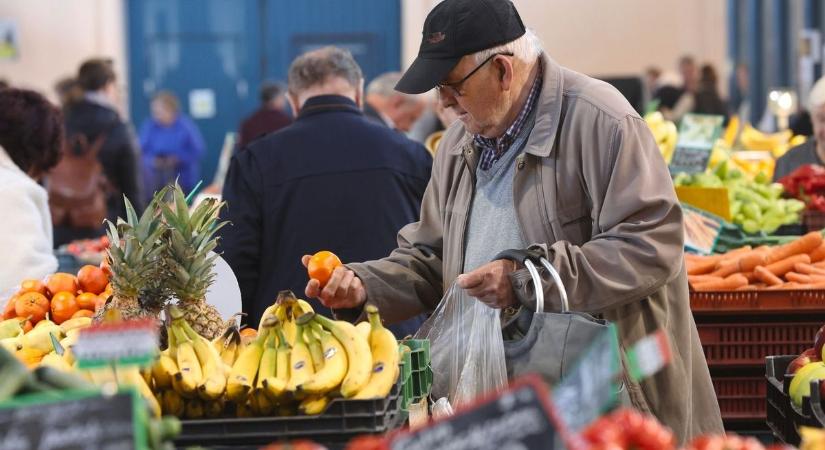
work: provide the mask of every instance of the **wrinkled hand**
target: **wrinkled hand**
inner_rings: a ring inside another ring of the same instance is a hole
[[[508,275],[516,269],[516,263],[510,260],[497,260],[486,264],[468,273],[459,275],[456,281],[457,285],[465,290],[470,295],[478,299],[490,307],[501,309],[515,305],[516,299]]]
[[[326,285],[321,289],[320,282],[315,279],[310,279],[305,289],[305,293],[308,298],[318,298],[324,306],[333,309],[341,309],[354,308],[363,304],[366,300],[366,291],[360,279],[356,277],[354,272],[343,266],[339,266],[333,272]],[[305,267],[308,265],[311,255],[303,255],[302,262]]]

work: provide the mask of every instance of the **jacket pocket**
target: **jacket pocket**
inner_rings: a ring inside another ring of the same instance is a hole
[[[559,210],[556,218],[552,221],[555,234],[558,240],[564,240],[574,245],[580,246],[589,241],[591,237],[592,225],[591,211],[585,203],[579,203]]]

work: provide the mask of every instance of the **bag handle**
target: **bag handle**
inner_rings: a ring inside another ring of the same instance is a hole
[[[540,313],[544,313],[544,293],[542,287],[542,279],[536,267],[536,262],[540,263],[549,273],[559,291],[561,302],[562,313],[567,313],[569,310],[569,303],[565,288],[558,272],[549,262],[540,251],[533,249],[509,249],[501,252],[494,257],[493,260],[506,259],[512,260],[523,264],[531,275],[535,289],[536,295],[536,312]]]

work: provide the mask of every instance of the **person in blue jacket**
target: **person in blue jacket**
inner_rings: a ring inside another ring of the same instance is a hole
[[[221,213],[221,219],[231,222],[219,231],[219,252],[234,271],[240,286],[246,323],[257,324],[266,307],[272,304],[281,290],[289,289],[302,298],[309,275],[301,263],[302,256],[324,250],[335,252],[344,263],[380,258],[396,247],[397,232],[406,225],[419,220],[421,201],[430,177],[432,158],[424,146],[389,128],[367,118],[361,108],[363,97],[363,76],[360,68],[348,51],[333,47],[325,47],[299,56],[291,65],[288,75],[288,100],[297,117],[291,125],[253,141],[232,159],[223,190],[223,199],[228,203]],[[423,321],[422,315],[389,327],[400,338],[415,332]],[[316,299],[308,299],[318,313],[328,316],[332,313]]]
[[[152,117],[143,124],[140,131],[140,145],[142,149],[142,155],[145,191],[149,199],[158,190],[168,184],[174,182],[176,178],[185,192],[190,191],[198,181],[200,176],[199,163],[205,152],[205,144],[202,135],[192,120],[180,112],[180,106],[177,97],[169,91],[160,91],[152,98],[151,109]]]

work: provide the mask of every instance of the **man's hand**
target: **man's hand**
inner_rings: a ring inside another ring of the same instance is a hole
[[[515,305],[516,301],[508,275],[516,269],[516,263],[510,260],[497,260],[486,264],[468,273],[459,275],[456,281],[457,285],[466,290],[468,294],[476,298],[492,308],[502,309]]]
[[[322,290],[318,280],[314,279],[310,279],[305,289],[305,293],[308,298],[318,298],[324,306],[333,309],[341,309],[354,308],[363,304],[366,300],[366,291],[360,279],[356,277],[354,272],[343,266],[339,266],[333,272],[326,285]],[[305,267],[308,265],[311,255],[303,255],[302,262]]]

